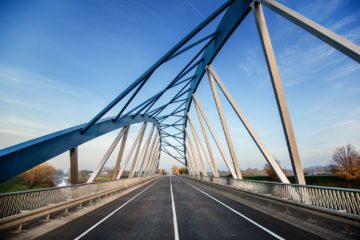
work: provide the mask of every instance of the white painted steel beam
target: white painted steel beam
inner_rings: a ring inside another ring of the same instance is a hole
[[[192,137],[191,140],[193,143],[195,147],[193,148],[196,149],[197,155],[199,159],[203,173],[204,173],[204,176],[207,176],[207,173],[206,168],[204,162],[204,160],[203,159],[207,157],[204,154],[203,155],[200,149],[199,144],[193,131],[192,130],[191,126],[190,128],[192,133]],[[190,135],[189,131],[185,130],[187,131],[187,136],[191,136]],[[202,156],[204,155],[204,157]],[[210,167],[211,169],[211,166]]]
[[[143,167],[148,150],[152,137],[155,127],[155,125],[153,125],[150,131],[146,143],[145,141],[145,145],[143,147],[139,158],[141,159],[141,163],[138,170],[137,177],[142,175],[142,173]]]
[[[148,153],[145,158],[146,164],[144,170],[144,176],[148,170],[153,152],[156,149],[154,148],[156,141],[157,143],[158,135],[156,132],[153,138],[153,140],[150,147],[150,151],[148,151]]]
[[[149,175],[151,172],[155,163],[156,157],[156,155],[159,149],[159,141],[156,141],[155,145],[152,151],[150,156],[149,157],[149,162],[147,170],[145,171],[145,175]]]
[[[121,129],[121,130],[112,143],[107,151],[90,177],[87,181],[87,183],[92,183],[98,175],[113,151],[120,140],[123,136],[124,134],[128,132],[129,126],[125,126],[125,127]]]
[[[156,151],[154,164],[151,173],[150,171],[150,175],[152,175],[156,174],[157,171],[160,158],[160,152],[158,148]]]
[[[223,131],[224,132],[227,144],[233,164],[237,175],[239,179],[242,179],[242,176],[237,158],[233,144],[228,127],[226,119],[220,99],[218,94],[214,80],[212,75],[207,71],[208,78],[211,88],[216,105],[217,110],[221,123]]]
[[[271,0],[260,0],[261,3],[280,15],[302,28],[306,31],[323,41],[331,46],[354,60],[360,64],[360,48],[359,46],[340,36],[335,33],[311,20],[296,12],[275,1]],[[324,0],[324,7],[326,7],[327,2]]]
[[[117,175],[120,169],[120,166],[123,156],[126,144],[128,135],[130,129],[130,125],[129,127],[124,134],[119,150],[119,152],[116,161],[113,171],[112,180],[116,180]]]
[[[212,164],[209,154],[205,149],[198,134],[195,129],[195,127],[189,113],[187,113],[187,116],[192,133],[196,140],[197,144],[199,144],[201,150],[204,156],[207,161],[210,168],[212,172],[213,176],[217,177],[216,173]]]
[[[133,160],[131,168],[129,174],[129,178],[132,178],[133,177],[136,165],[139,161],[138,160],[138,155],[140,151],[141,147],[141,146],[146,129],[147,123],[144,123],[144,128],[141,134],[139,142],[137,146],[136,152],[134,157]]]
[[[253,11],[255,18],[265,57],[269,73],[272,83],[275,95],[282,124],[293,169],[295,177],[296,183],[301,184],[306,184],[301,164],[300,157],[297,146],[289,112],[288,107],[286,101],[285,94],[283,89],[277,64],[271,41],[267,27],[266,22],[261,5],[258,3],[253,4]]]
[[[238,179],[238,178],[232,164],[231,163],[228,159],[222,146],[212,126],[207,118],[207,117],[199,101],[195,95],[194,93],[193,96],[193,97],[195,105],[195,109],[201,114],[205,121],[206,125],[207,125],[214,140],[220,152],[220,153],[224,160],[231,174],[234,179]]]
[[[208,136],[204,123],[202,117],[200,113],[197,109],[196,104],[194,104],[196,111],[199,123],[200,123],[201,128],[205,141],[207,148],[207,150],[211,160],[213,168],[214,168],[214,173],[217,174],[213,176],[218,177],[219,177],[218,169],[217,166],[214,155],[213,154],[212,150]]]
[[[278,177],[279,177],[280,181],[284,183],[289,183],[288,179],[280,167],[264,144],[259,136],[245,115],[241,110],[239,106],[221,79],[216,72],[214,68],[210,65],[207,68],[214,78],[216,82],[222,91],[232,107],[239,118],[252,138],[264,157],[273,169]]]
[[[185,141],[186,150],[188,157],[188,159],[191,164],[192,169],[194,169],[195,176],[196,175],[200,175],[200,172],[196,165],[196,162],[194,162],[194,158],[190,148],[188,144],[188,141]]]
[[[118,174],[116,178],[117,180],[121,178],[122,174],[126,167],[128,163],[135,151],[134,151],[139,142],[140,139],[143,134],[146,127],[146,123],[145,125],[144,123],[136,137],[135,141],[134,141],[128,154],[123,165],[121,166]],[[135,162],[135,159],[134,160]]]
[[[202,175],[207,176],[207,173],[203,162],[202,157],[200,153],[196,147],[193,140],[195,140],[191,136],[188,130],[189,129],[185,129],[187,138],[188,140],[189,145],[195,158],[195,160],[198,164],[200,171],[204,174]]]
[[[188,152],[186,152],[186,158],[188,163],[186,167],[187,167],[188,172],[191,176],[195,176],[195,172],[192,166],[192,164],[188,155]]]
[[[188,135],[187,136],[187,141],[189,148],[191,157],[194,163],[196,168],[199,173],[199,174],[204,172],[203,171],[203,170],[200,163],[199,162],[196,154],[195,153],[193,145]]]

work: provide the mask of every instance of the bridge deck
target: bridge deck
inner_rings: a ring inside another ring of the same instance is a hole
[[[163,177],[154,183],[150,183],[95,210],[65,225],[42,236],[41,239],[73,239],[79,237],[83,239],[176,239],[175,225],[178,229],[178,239],[303,239],[319,239],[315,235],[305,232],[291,225],[247,207],[235,201],[221,195],[214,190],[199,183],[195,183],[180,177]],[[173,205],[176,210],[176,221],[173,214]],[[173,191],[174,206],[172,203],[171,184]]]

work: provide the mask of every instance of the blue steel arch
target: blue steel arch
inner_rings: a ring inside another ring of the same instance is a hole
[[[83,124],[63,130],[40,137],[26,142],[9,147],[0,151],[0,183],[23,172],[56,156],[100,136],[128,125],[145,122],[153,123],[159,131],[160,129],[159,122],[154,118],[149,116],[135,115],[131,115],[123,118],[114,123],[111,118],[103,119],[95,124],[85,133],[80,133],[86,124]]]

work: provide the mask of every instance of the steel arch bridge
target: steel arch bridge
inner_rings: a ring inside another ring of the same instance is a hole
[[[116,129],[121,130],[101,161],[88,182],[92,182],[100,171],[115,148],[120,141],[123,149],[125,144],[130,125],[137,123],[143,124],[131,148],[130,154],[122,161],[123,150],[119,153],[115,167],[116,172],[112,179],[119,179],[131,157],[135,154],[130,173],[132,178],[138,164],[138,174],[154,174],[158,166],[161,152],[165,153],[186,166],[191,175],[207,175],[204,160],[206,160],[214,176],[218,176],[217,166],[209,142],[206,127],[210,132],[231,174],[234,179],[241,179],[241,173],[217,89],[219,87],[263,155],[283,183],[289,183],[287,178],[262,141],[259,135],[251,125],[211,64],[231,35],[249,14],[253,12],[274,92],[291,162],[297,183],[306,185],[294,133],[273,49],[262,8],[264,6],[336,49],[360,64],[360,47],[305,17],[273,0],[228,0],[189,33],[139,77],[134,81],[101,111],[87,123],[57,132],[7,148],[0,151],[0,183],[64,152],[70,151],[72,181],[76,184],[77,176],[77,147],[82,144]],[[179,69],[177,76],[169,81],[163,89],[134,108],[129,109],[130,104],[139,95],[146,82],[151,81],[152,76],[163,64],[196,47],[202,46],[186,65]],[[205,74],[208,77],[225,136],[230,159],[225,155],[225,149],[221,144],[195,93]],[[195,107],[200,124],[205,144],[202,141],[193,124],[189,112],[191,105]],[[202,34],[202,30],[222,15],[220,22],[211,34],[206,35]],[[118,104],[122,104],[122,108],[115,116],[108,118],[103,117]],[[162,97],[176,87],[180,88],[169,101],[164,102]],[[144,133],[148,124],[152,124],[151,132],[143,144]],[[168,108],[172,108],[171,113],[164,113]],[[170,139],[178,144],[170,143]]]

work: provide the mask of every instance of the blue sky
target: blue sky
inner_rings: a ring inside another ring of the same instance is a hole
[[[36,1],[1,0],[0,5],[0,113],[0,148],[4,148],[39,136],[86,122],[192,29],[224,1],[177,0],[165,1],[105,1],[101,0],[81,1]],[[360,150],[360,68],[358,64],[264,7],[265,14],[285,91],[302,160],[304,167],[327,164],[335,147],[350,143]],[[275,101],[252,13],[251,12],[233,35],[212,64],[274,156],[286,167],[290,167],[288,156]],[[359,45],[360,41],[360,4],[357,0],[305,1],[278,1]],[[265,162],[225,99],[222,97],[241,168],[262,167]],[[162,88],[171,78],[193,51],[161,67],[145,86],[140,97],[134,101],[134,105]],[[116,134],[111,133],[80,147],[80,168],[93,169]],[[204,78],[198,90],[198,95],[225,145],[207,79]],[[52,160],[53,165],[64,169],[68,169],[67,153]],[[175,162],[163,154],[160,167],[170,168]],[[225,168],[219,153],[215,153],[221,170]],[[217,20],[198,36],[211,32]],[[109,165],[113,163],[113,155]]]

